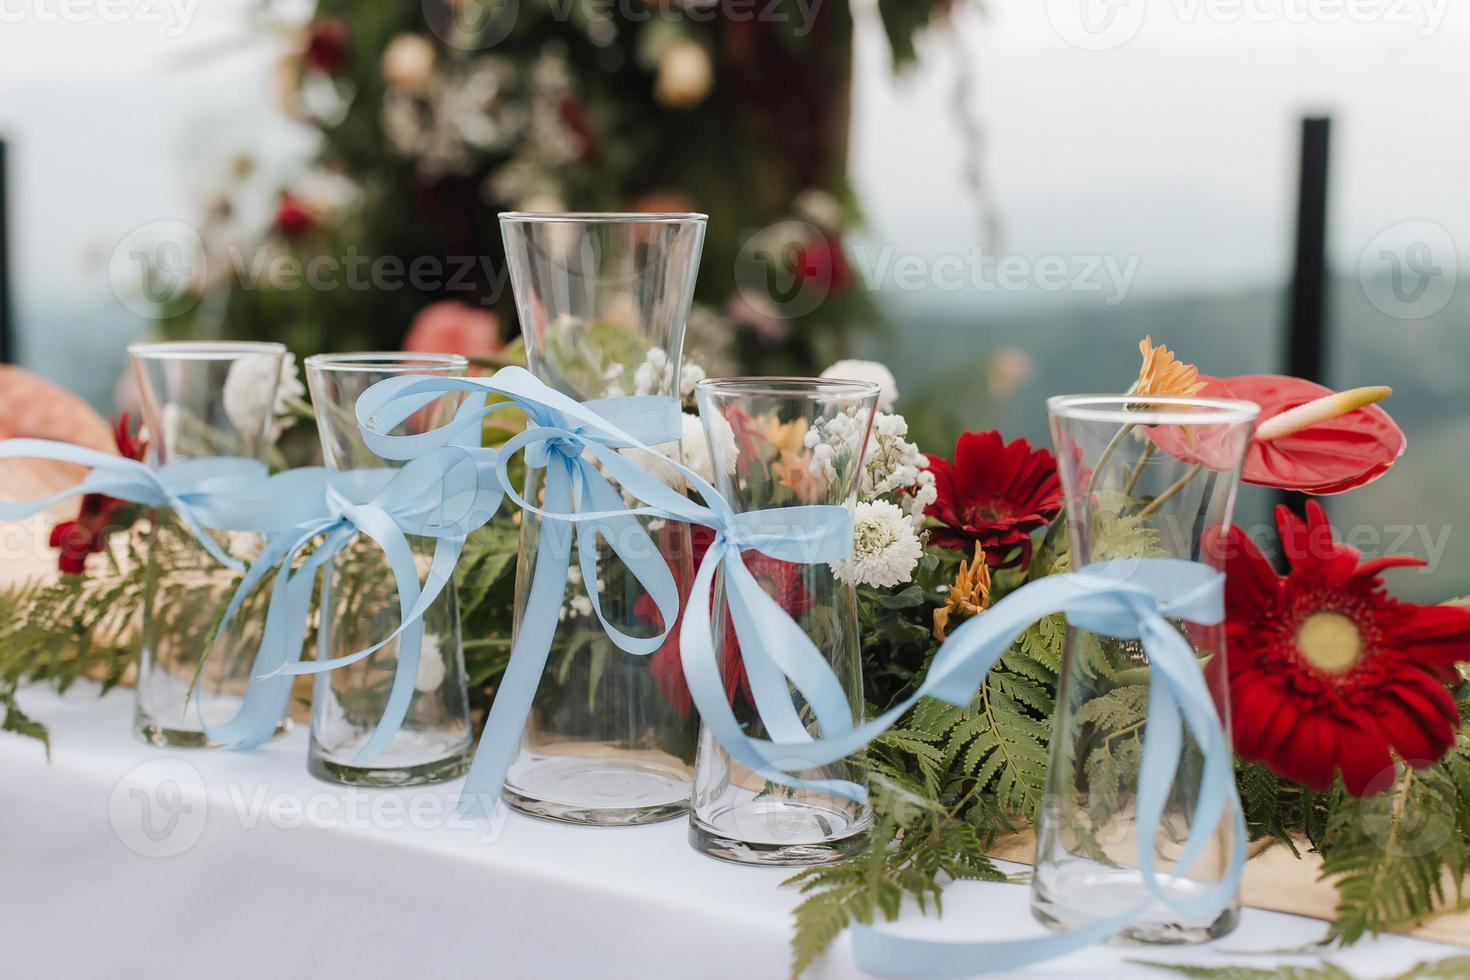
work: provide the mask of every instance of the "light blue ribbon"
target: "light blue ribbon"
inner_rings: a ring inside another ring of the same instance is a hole
[[[1224,576],[1198,563],[1158,559],[1098,563],[1073,574],[1054,576],[1028,584],[982,614],[964,623],[941,648],[922,689],[953,704],[961,704],[1018,634],[1016,625],[1062,611],[1074,626],[1115,638],[1140,640],[1150,662],[1150,694],[1135,807],[1140,874],[1149,898],[1084,926],[1028,940],[952,942],[906,938],[863,925],[854,925],[854,951],[865,971],[890,976],[958,977],[1012,970],[1082,949],[1118,934],[1156,904],[1186,918],[1210,922],[1234,902],[1245,860],[1246,829],[1234,779],[1231,749],[1193,648],[1168,619],[1180,619],[1208,625],[1222,621]],[[1154,846],[1181,757],[1183,728],[1187,726],[1203,758],[1200,788],[1187,840],[1172,872],[1165,876],[1155,869]],[[1223,878],[1191,897],[1169,892],[1168,885],[1183,878],[1211,844],[1222,820],[1229,820],[1233,836],[1231,860]]]
[[[649,447],[596,413],[599,406],[546,397],[523,377],[499,372],[497,386],[480,379],[394,379],[370,391],[359,404],[359,418],[367,431],[379,431],[418,397],[471,384],[502,392],[532,412],[532,426],[505,446],[495,468],[507,487],[506,460],[525,447],[528,465],[549,469],[542,507],[508,491],[519,506],[542,517],[541,549],[521,629],[461,800],[462,808],[485,815],[493,807],[516,748],[556,629],[574,531],[580,549],[590,528],[616,528],[619,519],[651,515],[710,526],[717,534],[698,571],[684,614],[679,641],[686,680],[703,722],[737,762],[773,781],[796,785],[795,773],[829,765],[861,749],[927,695],[960,706],[971,704],[990,670],[1031,623],[1060,611],[1076,626],[1107,636],[1140,641],[1152,664],[1149,708],[1136,802],[1140,871],[1150,898],[1086,926],[1031,940],[961,943],[908,939],[865,926],[855,927],[855,947],[861,967],[879,974],[951,977],[1013,969],[1075,951],[1119,933],[1156,901],[1183,916],[1212,919],[1234,901],[1244,860],[1245,827],[1233,775],[1231,750],[1192,647],[1169,619],[1214,625],[1223,619],[1223,575],[1199,563],[1159,559],[1108,562],[1030,583],[953,631],[913,695],[860,727],[834,671],[800,626],[761,588],[740,558],[750,548],[787,562],[835,561],[852,550],[851,516],[841,507],[798,507],[737,514],[705,480],[672,460],[706,504],[688,500],[614,450]],[[711,588],[716,570],[723,570],[724,595],[767,739],[749,736],[733,715],[721,678],[712,627]],[[1153,849],[1182,753],[1186,726],[1204,758],[1199,793],[1187,841],[1173,871],[1166,876],[1155,871]],[[1230,819],[1236,839],[1230,865],[1223,879],[1189,898],[1170,893],[1169,882],[1184,877],[1211,844],[1222,819]],[[800,783],[857,801],[866,798],[861,785],[831,780]],[[625,507],[592,464],[593,460],[642,506]],[[822,734],[815,737],[797,715],[792,690],[811,710]],[[596,593],[596,565],[582,554],[589,597]],[[401,441],[380,444],[393,453],[414,451]]]
[[[477,460],[459,447],[447,446],[396,469],[335,471],[318,468],[294,469],[271,478],[255,499],[239,500],[230,528],[268,533],[266,545],[246,573],[224,614],[217,636],[222,635],[246,597],[271,571],[275,571],[261,642],[241,711],[228,724],[206,728],[212,739],[233,747],[251,748],[268,739],[288,702],[292,676],[318,673],[358,663],[397,639],[397,665],[387,704],[371,736],[354,758],[359,765],[371,762],[391,743],[409,709],[421,654],[424,615],[451,581],[467,535],[497,511],[501,496],[492,474],[480,472]],[[393,577],[400,610],[400,626],[371,645],[334,659],[325,655],[331,624],[321,626],[318,660],[300,662],[314,587],[319,575],[323,584],[319,609],[331,610],[331,560],[361,535],[369,538],[382,553]],[[270,512],[260,501],[300,500],[300,507],[288,526],[267,525]],[[425,581],[421,584],[410,535],[435,539],[433,553]],[[296,559],[319,537],[320,542],[294,571]]]
[[[0,502],[0,520],[20,520],[76,495],[94,493],[150,507],[173,510],[182,523],[216,561],[239,572],[243,564],[232,556],[204,529],[216,526],[221,511],[231,508],[234,496],[265,481],[269,472],[265,464],[255,459],[224,457],[185,460],[154,467],[146,463],[68,443],[43,439],[18,438],[0,440],[0,460],[23,458],[48,460],[92,467],[78,483],[40,499],[21,502]]]
[[[620,649],[637,656],[649,656],[662,646],[677,619],[681,597],[673,574],[638,517],[704,511],[621,454],[619,448],[641,448],[676,441],[680,433],[679,407],[671,397],[635,396],[580,403],[546,386],[521,368],[505,368],[489,378],[407,376],[381,381],[360,396],[356,410],[365,440],[376,453],[390,459],[416,459],[480,432],[484,417],[507,408],[519,408],[529,416],[526,428],[497,449],[470,449],[483,472],[495,471],[495,482],[523,511],[543,516],[534,573],[507,670],[502,679],[460,796],[461,811],[488,816],[497,802],[548,659],[559,621],[575,543],[589,602],[606,635]],[[599,540],[604,541],[644,592],[653,599],[663,626],[655,637],[630,635],[606,619],[597,590]],[[476,407],[432,432],[398,436],[386,434],[424,405],[452,391],[477,395]],[[530,503],[511,485],[508,462],[519,451],[528,470],[544,471],[543,508]],[[666,508],[629,507],[604,473],[611,475],[629,496],[661,501]],[[509,401],[488,403],[484,395],[500,395]]]

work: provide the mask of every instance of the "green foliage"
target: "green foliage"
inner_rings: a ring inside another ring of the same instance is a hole
[[[109,552],[92,558],[93,572],[82,576],[64,576],[56,582],[28,582],[0,593],[0,707],[4,713],[0,729],[40,740],[49,749],[48,731],[43,723],[28,716],[18,703],[17,692],[22,685],[43,683],[63,692],[84,676],[100,680],[104,691],[116,685],[134,659],[136,648],[131,634],[136,626],[135,611],[142,606],[146,585],[145,566],[136,539],[128,535],[120,555]]]
[[[1449,903],[1464,900],[1464,879],[1470,847],[1470,738],[1463,736],[1444,759],[1424,769],[1406,769],[1388,791],[1359,801],[1346,795],[1333,810],[1321,848],[1324,856],[1323,876],[1334,880],[1340,901],[1327,939],[1348,945],[1364,936],[1418,923]]]
[[[912,897],[922,909],[942,913],[942,883],[951,880],[1006,880],[985,855],[988,838],[983,830],[961,815],[974,807],[970,793],[946,805],[934,793],[943,757],[931,742],[910,732],[892,731],[877,739],[868,750],[864,762],[872,774],[871,785],[876,824],[870,851],[843,863],[807,869],[787,880],[805,895],[795,912],[792,976],[800,975],[851,922],[873,923],[879,916],[891,921],[898,916],[904,897]]]

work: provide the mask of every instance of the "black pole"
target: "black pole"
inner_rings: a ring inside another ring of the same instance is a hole
[[[0,363],[14,363],[15,353],[10,284],[10,255],[8,231],[9,216],[7,206],[9,185],[8,181],[6,147],[5,141],[0,137]]]
[[[1289,374],[1321,382],[1326,373],[1326,236],[1330,119],[1322,117],[1302,119],[1301,153],[1295,260],[1291,294],[1291,317],[1288,337],[1287,370]]]
[[[1287,374],[1323,383],[1326,375],[1327,323],[1326,229],[1328,201],[1330,119],[1326,117],[1309,117],[1302,120],[1300,169],[1294,269],[1291,290],[1291,307],[1286,346]],[[1280,500],[1298,512],[1303,511],[1303,494],[1284,492]]]

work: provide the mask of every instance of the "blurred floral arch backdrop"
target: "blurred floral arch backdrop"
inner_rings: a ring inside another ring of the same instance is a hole
[[[300,356],[327,350],[416,348],[493,355],[517,333],[496,214],[504,210],[700,210],[711,216],[689,336],[689,352],[714,373],[811,371],[847,353],[852,334],[878,326],[878,314],[844,257],[842,236],[861,216],[846,177],[854,19],[847,0],[521,0],[426,0],[421,4],[363,4],[321,0],[273,80],[286,111],[320,133],[320,151],[311,167],[274,189],[274,216],[264,234],[242,230],[246,191],[263,168],[242,156],[199,226],[210,272],[159,309],[159,331],[167,337],[250,337],[284,341]],[[946,17],[953,0],[877,0],[896,70],[915,59],[914,35]]]

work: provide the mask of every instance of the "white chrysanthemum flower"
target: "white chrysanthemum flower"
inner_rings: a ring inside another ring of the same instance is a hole
[[[853,554],[830,564],[834,575],[841,581],[883,588],[902,584],[911,580],[913,571],[922,555],[923,547],[909,519],[897,505],[883,500],[860,503],[856,506]]]
[[[415,685],[416,692],[430,693],[436,690],[443,684],[447,671],[445,660],[437,636],[425,634],[422,641]]]
[[[892,410],[899,396],[895,378],[887,367],[878,362],[856,359],[844,359],[835,363],[821,373],[821,378],[871,382],[877,384],[879,388],[877,408],[879,412],[888,412]]]
[[[278,360],[275,355],[255,354],[242,357],[231,365],[225,379],[222,395],[224,410],[230,421],[241,434],[251,436],[264,432],[272,419],[277,419],[274,430],[277,435],[295,421],[285,414],[287,398],[302,398],[306,389],[298,377],[294,355],[289,353],[279,363],[279,377],[275,376]]]

